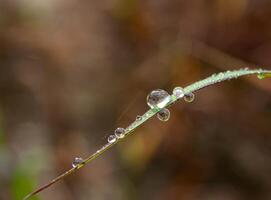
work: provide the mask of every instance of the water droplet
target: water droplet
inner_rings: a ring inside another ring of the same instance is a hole
[[[142,116],[138,115],[137,114],[136,121],[141,121],[142,120]]]
[[[160,89],[155,89],[157,90],[153,90],[147,97],[147,103],[150,108],[163,108],[170,100],[171,99],[169,94],[164,90]]]
[[[194,101],[195,97],[194,93],[190,93],[184,96],[184,100],[187,102],[189,102],[189,103]]]
[[[170,117],[170,111],[167,109],[165,108],[163,109],[157,113],[157,118],[161,121],[168,121]]]
[[[123,128],[117,128],[115,131],[115,136],[118,138],[123,138],[125,135],[125,129]]]
[[[266,78],[271,77],[271,73],[258,73],[257,77],[262,80],[262,79]]]
[[[111,143],[117,142],[116,141],[117,139],[115,135],[110,135],[108,138],[108,142]]]
[[[72,167],[74,168],[78,166],[79,164],[83,163],[84,160],[80,157],[75,157],[72,163]]]
[[[175,97],[178,98],[182,98],[184,96],[184,92],[182,87],[177,87],[173,89],[173,95],[177,96]]]

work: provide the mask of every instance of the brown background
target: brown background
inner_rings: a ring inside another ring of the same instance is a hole
[[[72,159],[76,156],[86,157],[106,142],[106,138],[117,126],[127,126],[136,116],[148,110],[145,98],[151,89],[162,88],[170,92],[176,86],[184,86],[217,72],[257,65],[269,69],[271,65],[271,0],[266,0],[107,0],[0,0],[0,162],[0,200],[19,200],[37,186],[45,183],[70,167]],[[177,199],[186,200],[262,200],[271,199],[271,135],[270,131],[271,119],[271,80],[260,81],[255,76],[222,83],[198,92],[193,103],[180,102],[171,107],[171,119],[166,123],[153,119],[137,130],[134,135],[122,142],[91,164],[42,193],[35,199],[66,200],[76,199],[81,200],[151,200]]]

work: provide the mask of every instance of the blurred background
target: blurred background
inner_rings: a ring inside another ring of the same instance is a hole
[[[20,200],[29,192],[70,168],[73,158],[77,156],[85,158],[107,142],[107,137],[119,126],[124,127],[147,110],[146,96],[153,89],[162,88],[170,92],[176,86],[184,86],[217,72],[255,66],[271,69],[271,0],[148,0],[142,1],[132,0],[0,0],[0,200]],[[271,199],[271,135],[270,131],[271,117],[271,81],[250,77],[222,83],[197,92],[195,101],[191,103],[180,102],[171,107],[171,118],[166,124],[154,118],[141,127],[131,136],[117,145],[94,162],[33,198],[37,200],[87,200],[91,199],[100,200],[176,200],[262,200]]]

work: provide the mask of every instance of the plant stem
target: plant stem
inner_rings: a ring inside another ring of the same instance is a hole
[[[123,138],[119,138],[114,142],[106,144],[99,149],[94,153],[88,157],[75,167],[65,172],[61,175],[52,180],[26,196],[23,200],[29,199],[29,198],[38,193],[49,187],[60,180],[76,171],[81,168],[85,166],[86,164],[91,162],[100,156],[106,151],[129,135],[137,128],[143,124],[152,117],[156,114],[162,109],[174,103],[179,100],[173,95],[171,95],[171,100],[162,108],[156,108],[150,109],[144,114],[142,116],[140,120],[136,120],[129,125],[125,130],[125,135]],[[195,92],[201,89],[206,87],[223,81],[228,80],[242,76],[256,74],[259,78],[264,76],[269,77],[271,74],[271,70],[266,70],[260,69],[250,70],[247,68],[238,70],[231,71],[221,72],[217,74],[213,74],[212,76],[189,85],[183,89],[185,95]]]

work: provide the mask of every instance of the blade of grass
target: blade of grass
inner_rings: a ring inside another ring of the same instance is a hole
[[[85,166],[86,164],[91,162],[100,156],[106,151],[129,135],[137,128],[143,124],[148,120],[155,115],[162,109],[169,106],[179,100],[172,94],[170,101],[162,108],[156,108],[150,109],[144,114],[142,116],[140,120],[136,120],[129,125],[125,130],[125,135],[123,138],[119,138],[112,143],[108,143],[103,146],[94,153],[92,154],[75,167],[70,169],[41,187],[27,195],[23,200],[26,200],[44,190],[69,175],[73,173],[79,169]],[[189,95],[187,94],[193,93],[201,89],[223,81],[229,80],[243,76],[248,75],[256,74],[258,77],[260,79],[271,76],[271,70],[256,69],[252,70],[247,68],[231,71],[221,72],[217,74],[214,74],[204,79],[191,84],[184,88],[184,95]]]

